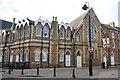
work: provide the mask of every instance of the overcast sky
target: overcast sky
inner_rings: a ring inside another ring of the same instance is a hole
[[[81,7],[83,6],[86,1],[88,1],[90,3],[90,7],[92,7],[93,8],[101,23],[106,23],[106,24],[112,21],[115,21],[117,27],[118,11],[118,1],[120,0],[0,0],[0,19],[6,20],[8,21],[12,21],[13,16],[15,19],[16,17],[16,21],[23,19],[25,19],[27,17],[34,21],[36,21],[41,15],[41,19],[43,20],[48,19],[50,21],[52,20],[52,16],[57,16],[58,18],[59,23],[63,22],[62,21],[66,22],[70,22],[85,12],[86,11],[83,11]]]

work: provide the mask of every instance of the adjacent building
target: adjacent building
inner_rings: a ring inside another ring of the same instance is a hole
[[[91,46],[93,49],[92,54],[93,66],[101,66],[101,62],[105,62],[106,67],[108,65],[112,65],[119,64],[120,62],[120,28],[114,26],[114,23],[111,25],[104,24],[100,23],[100,22],[93,9],[91,8],[83,14],[82,15],[78,17],[70,23],[66,23],[62,22],[59,24],[57,20],[57,17],[53,17],[53,19],[51,22],[47,20],[43,21],[40,17],[38,20],[34,21],[28,19],[20,21],[15,25],[15,19],[13,19],[13,23],[10,30],[2,30],[2,39],[0,43],[1,44],[0,49],[1,54],[2,58],[0,61],[5,65],[9,63],[11,63],[16,67],[19,63],[19,67],[23,62],[27,67],[31,68],[35,68],[38,63],[40,67],[51,67],[55,66],[60,67],[70,67],[74,66],[77,67],[81,67],[88,66],[89,62],[89,35],[88,26],[89,22],[88,17],[90,14],[91,22],[91,36],[92,46]]]

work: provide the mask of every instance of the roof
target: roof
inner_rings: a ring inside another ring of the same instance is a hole
[[[107,24],[102,24],[101,22],[101,25],[104,30],[109,30],[107,29],[115,31],[120,31],[120,29],[118,29],[115,27],[111,27],[111,26]]]
[[[0,19],[0,25],[1,29],[5,29],[6,30],[10,29],[12,25],[12,22],[7,21],[3,20]]]
[[[85,12],[85,13],[78,17],[70,23],[71,27],[75,28],[75,29],[79,27],[82,22],[84,18],[87,14],[89,12]]]

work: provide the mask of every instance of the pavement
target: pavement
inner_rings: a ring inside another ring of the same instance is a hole
[[[51,80],[49,79],[56,80],[58,79],[62,80],[60,79],[69,80],[67,79],[71,80],[69,79],[74,80],[72,79],[77,80],[120,80],[119,78],[120,76],[120,68],[114,68],[102,69],[99,67],[94,67],[93,70],[93,76],[89,76],[89,72],[88,67],[85,67],[81,68],[75,68],[75,78],[73,78],[73,68],[56,68],[56,73],[54,77],[54,69],[52,68],[41,68],[39,69],[39,73],[37,76],[37,69],[24,69],[23,76],[21,73],[21,69],[15,69],[10,73],[12,74],[8,74],[8,69],[2,69],[1,67],[0,72],[0,76],[2,80],[35,80],[33,79],[37,80],[41,80],[39,79],[44,80],[42,79]]]

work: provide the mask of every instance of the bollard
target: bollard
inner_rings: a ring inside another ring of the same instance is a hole
[[[73,78],[75,78],[75,67],[73,67]]]
[[[11,74],[11,67],[9,63],[9,69],[8,74]]]
[[[22,69],[21,74],[23,75],[24,74],[23,63],[22,65]]]
[[[56,66],[54,66],[54,77],[56,77]]]
[[[39,64],[37,64],[37,75],[39,75]]]

